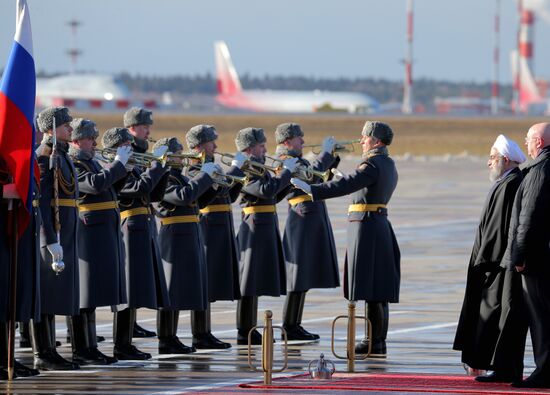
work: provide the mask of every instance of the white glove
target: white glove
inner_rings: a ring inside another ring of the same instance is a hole
[[[51,255],[52,255],[53,261],[62,261],[63,259],[63,249],[60,244],[56,242],[56,243],[49,244],[48,243],[47,248]]]
[[[213,173],[215,172],[217,173],[219,169],[219,165],[216,164],[212,162],[206,162],[208,163],[204,163],[201,167],[201,171],[207,174],[211,177],[213,177]]]
[[[118,147],[116,153],[115,160],[121,162],[124,166],[127,163],[132,151],[132,147],[130,146],[120,146],[122,147]]]
[[[247,156],[245,155],[241,152],[236,152],[234,156],[234,158],[231,163],[231,165],[239,168],[240,170],[244,164],[246,160],[248,160]]]
[[[291,158],[285,159],[283,162],[283,168],[288,170],[293,173],[295,170],[298,164],[298,158],[293,157]]]
[[[307,194],[311,195],[311,186],[305,182],[297,178],[291,178],[291,181],[290,181],[295,187],[300,189],[307,193]]]
[[[336,168],[332,168],[331,171],[332,173],[335,177],[335,179],[339,179],[345,177],[345,174],[341,172],[341,171]]]
[[[333,151],[336,143],[335,139],[333,136],[329,136],[324,139],[322,143],[322,151],[325,152],[332,154]]]

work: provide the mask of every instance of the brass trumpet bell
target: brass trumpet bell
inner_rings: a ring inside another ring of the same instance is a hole
[[[348,140],[336,141],[333,149],[333,153],[349,153],[355,151],[355,144],[359,144],[361,141],[361,139],[354,139],[352,140]],[[307,144],[302,146],[305,148],[311,148],[311,150],[314,154],[318,154],[321,152],[322,144]]]

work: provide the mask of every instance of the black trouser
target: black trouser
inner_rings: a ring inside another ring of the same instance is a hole
[[[550,285],[550,274],[527,274],[522,276],[523,293],[529,317],[529,326],[533,348],[534,357],[536,368],[530,377],[546,383],[550,383]]]
[[[243,296],[238,302],[237,311],[237,329],[245,333],[249,333],[250,329],[257,325],[257,320],[258,296]]]

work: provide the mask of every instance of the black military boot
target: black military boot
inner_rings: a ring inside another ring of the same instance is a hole
[[[27,348],[32,347],[30,336],[29,322],[20,322],[19,325],[20,338],[19,343],[20,348]]]
[[[191,325],[193,338],[192,343],[196,349],[226,349],[231,347],[231,344],[222,341],[218,339],[211,333],[210,320],[210,306],[209,303],[206,311],[191,311]]]
[[[386,338],[388,329],[389,317],[389,308],[387,302],[368,302],[367,317],[371,323],[372,327],[372,347],[370,357],[377,358],[386,358]],[[364,339],[356,345],[355,350],[357,354],[364,354],[368,353],[368,339]]]
[[[283,314],[283,327],[287,333],[288,340],[304,340],[309,341],[318,340],[319,336],[305,330],[301,325],[301,317],[303,313],[303,307],[305,300],[305,292],[289,292],[285,300],[285,304]]]
[[[151,359],[151,354],[140,351],[136,347],[131,344],[135,317],[135,309],[129,308],[114,313],[114,340],[114,357],[120,360],[144,360]]]
[[[159,342],[159,354],[188,354],[196,351],[195,347],[190,347],[183,344],[177,336],[177,325],[179,314],[179,310],[169,310],[161,309],[157,311],[157,327]]]
[[[132,337],[137,338],[145,338],[156,337],[157,335],[154,331],[150,331],[142,327],[136,322],[134,322],[133,331]]]
[[[248,345],[248,336],[251,329],[257,325],[257,312],[258,298],[255,296],[242,296],[241,300],[238,301],[237,312],[237,327],[238,331],[237,340],[237,345]],[[256,330],[254,330],[251,335],[251,345],[262,345],[262,335]]]
[[[52,336],[51,331],[52,325],[55,329],[55,316],[50,314],[43,314],[39,323],[31,321],[31,339],[33,347],[34,357],[34,368],[41,370],[76,370],[81,367],[77,364],[66,360],[58,354],[55,348],[55,336]]]
[[[96,364],[104,365],[108,365],[119,361],[115,358],[104,354],[98,349],[98,344],[100,336],[97,336],[96,329],[96,311],[94,307],[89,309],[84,309],[80,310],[86,314],[87,318],[87,327],[88,333],[89,351],[90,355],[94,358]]]

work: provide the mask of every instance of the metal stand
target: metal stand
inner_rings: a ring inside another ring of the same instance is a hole
[[[335,357],[339,359],[343,359],[347,360],[347,368],[350,373],[355,371],[355,360],[363,360],[367,359],[371,352],[372,344],[372,327],[370,322],[366,316],[356,316],[355,313],[356,308],[354,301],[350,301],[348,305],[348,314],[338,316],[334,319],[332,324],[331,345],[332,352]],[[365,320],[367,329],[366,335],[369,340],[368,345],[368,353],[360,357],[356,357],[355,353],[356,333],[356,319],[361,319]],[[347,332],[346,345],[347,353],[346,357],[338,355],[335,350],[335,323],[341,319],[347,319],[348,323],[347,328]]]
[[[250,368],[254,371],[264,371],[264,385],[272,385],[272,373],[276,373],[284,371],[287,367],[288,361],[288,348],[287,335],[285,329],[280,326],[272,326],[272,311],[266,309],[264,316],[264,326],[255,326],[249,331],[248,338],[248,363]],[[284,359],[284,364],[282,368],[274,370],[273,367],[273,328],[277,328],[281,330],[284,340],[284,347],[283,351]],[[252,347],[251,340],[252,332],[259,328],[263,328],[262,345],[262,369],[259,369],[253,365],[252,358]]]

